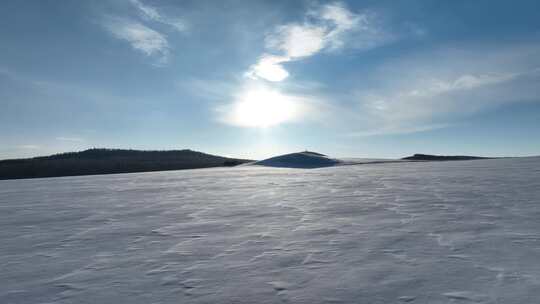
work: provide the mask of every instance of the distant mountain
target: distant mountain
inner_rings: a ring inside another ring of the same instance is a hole
[[[419,154],[415,154],[412,156],[401,158],[404,160],[410,160],[431,161],[443,161],[462,160],[466,160],[485,159],[489,159],[488,157],[468,156],[464,156],[460,155],[456,156],[445,156],[437,155]]]
[[[207,154],[200,152],[189,150],[149,151],[114,149],[91,149],[79,152],[71,152],[36,158],[3,160],[0,161],[0,179],[12,179],[69,176],[103,174],[125,173],[155,171],[189,169],[228,166],[233,166],[248,162],[249,160],[229,158]]]

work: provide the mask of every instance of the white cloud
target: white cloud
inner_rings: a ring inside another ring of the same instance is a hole
[[[519,75],[512,73],[492,73],[490,74],[479,74],[475,75],[469,74],[465,74],[460,76],[455,79],[445,80],[433,80],[424,82],[423,87],[415,88],[406,92],[399,93],[399,98],[406,98],[435,97],[442,94],[465,90],[470,90],[484,86],[497,84],[511,80]]]
[[[105,23],[106,30],[109,30],[112,35],[119,39],[129,42],[132,47],[148,56],[159,56],[161,61],[166,63],[169,52],[169,45],[166,36],[140,23],[124,19],[117,18],[111,19]]]
[[[186,31],[187,29],[186,23],[182,19],[176,18],[170,18],[166,17],[159,13],[159,11],[154,7],[145,4],[139,0],[130,0],[131,4],[136,8],[145,19],[150,20],[168,25],[180,32]]]
[[[160,66],[165,64],[168,60],[171,47],[166,35],[147,25],[151,23],[154,28],[160,24],[164,24],[179,32],[183,32],[187,31],[187,25],[182,19],[169,17],[164,15],[156,8],[146,4],[139,0],[129,0],[129,2],[137,11],[142,18],[142,23],[129,18],[115,17],[106,16],[102,25],[114,36],[119,39],[129,42],[133,48],[143,53],[148,56],[152,56],[159,59],[154,65]]]
[[[450,85],[449,89],[471,89],[482,86],[496,84],[510,80],[519,75],[512,73],[505,74],[492,74],[470,75],[463,75],[457,79],[452,83]]]
[[[331,48],[335,49],[341,47],[345,44],[340,37],[342,33],[356,28],[360,30],[370,31],[370,25],[368,21],[368,15],[364,14],[355,14],[351,12],[341,3],[334,3],[323,6],[320,12],[320,18],[332,22],[334,27],[326,34],[326,39]]]
[[[326,20],[332,21],[336,26],[336,31],[342,31],[346,30],[351,29],[357,25],[362,16],[357,15],[351,12],[341,3],[334,3],[323,6],[320,12],[320,18]]]
[[[302,24],[294,23],[281,26],[275,31],[267,37],[266,42],[268,48],[284,52],[285,56],[290,57],[291,60],[314,55],[326,48],[335,50],[344,46],[343,35],[348,31],[364,31],[369,29],[369,27],[367,15],[354,13],[347,9],[344,4],[337,2],[314,8],[306,14],[307,20]]]
[[[327,33],[323,27],[307,24],[302,25],[294,24],[282,26],[272,35],[267,37],[267,48],[274,49],[284,52],[285,56],[292,59],[311,56],[323,49],[325,45],[325,36]]]
[[[161,15],[158,12],[156,8],[144,4],[140,1],[136,0],[130,0],[131,4],[135,6],[144,16],[150,19],[157,20],[161,19]]]
[[[246,75],[251,78],[256,79],[257,77],[265,79],[269,81],[278,82],[283,80],[289,76],[289,74],[286,69],[282,66],[281,62],[286,62],[290,59],[286,57],[265,54],[259,59],[258,63],[250,67],[250,68]]]
[[[266,49],[280,54],[264,54],[256,64],[252,65],[246,75],[271,81],[283,81],[289,74],[284,67],[283,63],[297,60],[314,55],[325,50],[334,51],[346,46],[346,33],[356,32],[354,47],[361,48],[372,47],[382,43],[384,39],[382,31],[369,21],[374,17],[366,13],[354,13],[347,9],[345,5],[339,2],[336,2],[316,7],[307,12],[303,23],[292,23],[279,26],[266,37]]]

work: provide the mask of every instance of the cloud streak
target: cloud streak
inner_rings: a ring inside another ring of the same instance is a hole
[[[161,23],[170,26],[179,32],[183,32],[187,30],[187,26],[185,22],[181,19],[177,18],[171,18],[163,16],[158,10],[158,9],[149,5],[145,4],[139,0],[130,0],[130,3],[138,10],[140,14],[144,19],[153,21]]]
[[[168,58],[170,47],[165,35],[162,34],[138,22],[127,19],[119,18],[110,18],[104,25],[107,30],[115,37],[121,40],[128,42],[132,48],[148,56],[154,56],[159,58],[161,63],[165,63]]]
[[[161,24],[168,26],[178,32],[187,32],[187,25],[182,19],[178,18],[167,17],[160,13],[158,9],[152,6],[146,4],[139,0],[129,0],[129,4],[136,9],[139,17],[134,16],[130,17],[109,16],[105,16],[101,24],[111,35],[118,39],[128,42],[132,48],[140,52],[149,57],[157,58],[156,66],[163,66],[168,62],[171,50],[168,38],[165,34],[155,29]]]

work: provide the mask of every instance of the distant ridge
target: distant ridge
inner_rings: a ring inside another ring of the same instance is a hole
[[[33,158],[4,160],[0,160],[0,179],[12,179],[69,176],[104,174],[125,173],[172,170],[203,168],[227,166],[233,166],[248,162],[249,160],[230,158],[212,155],[190,150],[147,151],[120,149],[98,149],[94,148],[78,152],[71,152]]]
[[[432,161],[443,161],[462,160],[466,160],[485,159],[491,159],[487,157],[469,156],[465,156],[461,155],[453,156],[432,155],[426,154],[415,154],[412,156],[401,158],[404,160],[411,160]]]
[[[281,155],[270,158],[253,163],[253,165],[257,165],[273,167],[296,168],[303,168],[307,169],[312,168],[317,168],[335,166],[341,162],[338,160],[327,157],[326,155],[315,152],[307,151],[303,151],[305,152],[300,152]]]

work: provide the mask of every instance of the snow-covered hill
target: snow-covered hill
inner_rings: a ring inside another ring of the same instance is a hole
[[[280,169],[258,166],[112,175],[0,181],[0,303],[330,303],[536,303],[540,295],[540,207],[540,158],[523,158],[449,162],[411,162],[328,167],[316,170]]]
[[[385,159],[363,158],[332,158],[326,155],[309,151],[303,151],[305,152],[300,152],[281,155],[259,161],[244,164],[240,166],[260,166],[288,168],[296,168],[307,169],[322,168],[336,166],[383,163],[406,162],[409,160],[395,159]]]
[[[306,151],[302,152],[293,153],[277,156],[263,160],[252,163],[251,165],[256,165],[272,167],[297,168],[317,168],[334,166],[340,163],[339,160],[330,158],[325,155],[315,152]]]

